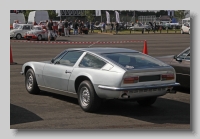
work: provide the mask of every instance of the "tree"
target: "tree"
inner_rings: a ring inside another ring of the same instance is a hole
[[[185,18],[186,14],[187,14],[189,13],[184,11],[186,10],[178,10],[176,11],[175,11],[174,15],[176,15],[174,16],[178,18],[181,19]]]
[[[28,17],[30,12],[35,10],[23,10],[23,13],[25,17],[26,23],[28,21]]]
[[[92,22],[94,19],[94,10],[85,10],[85,15],[88,21]]]
[[[54,11],[56,10],[47,10],[49,15],[50,20],[51,19],[55,19],[57,15],[58,17],[58,14]]]

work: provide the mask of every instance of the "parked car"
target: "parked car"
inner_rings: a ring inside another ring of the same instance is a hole
[[[181,28],[181,34],[187,33],[190,34],[190,24],[191,23],[187,22],[183,24]]]
[[[23,38],[28,31],[30,31],[33,25],[29,24],[19,24],[16,29],[14,29],[10,30],[10,39],[14,38],[19,39]]]
[[[33,26],[31,30],[27,32],[25,36],[23,37],[28,40],[32,39],[40,41],[43,40],[47,40],[48,38],[48,34],[46,29],[44,29],[44,27],[37,25],[38,26]]]
[[[144,25],[141,23],[135,23],[132,27],[128,28],[131,30],[138,31],[142,31],[142,33],[146,31],[150,31],[151,30],[151,26],[149,25]]]
[[[117,29],[121,30],[125,30],[126,28],[125,24],[123,23],[119,23],[119,28]]]
[[[102,28],[103,24],[104,23],[99,23],[98,25],[94,25],[94,29],[100,30]]]
[[[177,55],[172,55],[168,56],[160,57],[158,59],[166,63],[167,64],[171,65],[176,71],[176,79],[177,79],[176,81],[183,87],[190,88],[190,47],[188,47],[188,48],[184,50],[184,51]]]
[[[92,112],[98,110],[101,104],[103,99],[119,99],[130,100],[135,99],[140,105],[147,106],[152,105],[156,100],[158,96],[164,95],[167,93],[175,93],[172,87],[179,85],[176,81],[175,71],[174,68],[152,57],[131,49],[119,48],[73,48],[71,49],[66,49],[50,61],[36,62],[28,62],[23,65],[21,74],[25,76],[25,87],[28,92],[32,94],[36,94],[40,93],[40,90],[53,92],[77,98],[80,106],[85,112]]]

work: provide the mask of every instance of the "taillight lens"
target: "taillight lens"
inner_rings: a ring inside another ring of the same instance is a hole
[[[124,78],[124,79],[123,83],[126,84],[128,84],[137,83],[139,79],[139,77],[128,77]]]
[[[165,74],[167,75],[162,75],[162,80],[173,80],[174,78],[174,74]]]

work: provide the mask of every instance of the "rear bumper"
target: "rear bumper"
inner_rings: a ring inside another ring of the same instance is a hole
[[[153,89],[157,88],[170,87],[180,86],[180,84],[178,83],[170,83],[172,84],[168,84],[154,85],[142,86],[128,87],[124,87],[120,88],[116,87],[112,87],[100,85],[99,84],[98,88],[107,90],[118,91],[126,91],[131,90],[146,89]]]

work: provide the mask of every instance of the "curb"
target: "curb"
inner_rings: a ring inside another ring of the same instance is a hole
[[[96,42],[97,41],[93,42],[65,42],[53,41],[47,42],[49,41],[34,41],[20,40],[11,40],[11,42],[19,42],[30,43],[45,44],[115,44],[124,43],[128,43],[139,42],[137,43],[142,42],[144,42],[144,40],[131,40],[117,41],[110,41]]]
[[[102,34],[111,35],[115,35],[112,33],[104,33],[98,32],[98,34]]]

